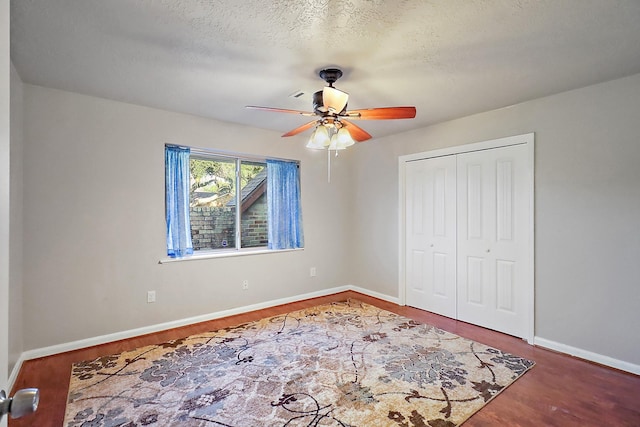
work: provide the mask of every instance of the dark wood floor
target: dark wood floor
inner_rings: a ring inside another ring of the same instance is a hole
[[[533,346],[513,337],[409,307],[403,307],[354,292],[346,292],[338,294],[307,300],[129,339],[24,362],[13,389],[38,387],[42,396],[37,414],[8,422],[10,427],[35,426],[62,426],[72,363],[166,341],[276,315],[328,302],[354,298],[424,323],[428,323],[459,335],[535,361],[537,365],[504,391],[465,423],[465,427],[496,426],[623,426],[640,427],[640,377]]]

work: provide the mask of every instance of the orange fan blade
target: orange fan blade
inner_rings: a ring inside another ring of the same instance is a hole
[[[293,136],[305,131],[310,128],[316,125],[318,121],[314,119],[314,121],[309,122],[282,135],[282,137],[286,137]]]
[[[252,106],[247,106],[244,108],[261,110],[273,112],[288,113],[297,114],[307,116],[314,116],[315,114],[316,113],[303,111],[298,110],[284,109],[270,107]]]
[[[356,142],[361,142],[369,139],[373,137],[363,129],[352,123],[343,119],[339,121],[346,127],[349,132],[351,136]]]
[[[416,117],[416,107],[384,107],[382,108],[376,108],[366,109],[347,111],[344,116],[354,119],[376,120],[397,119],[408,119]]]

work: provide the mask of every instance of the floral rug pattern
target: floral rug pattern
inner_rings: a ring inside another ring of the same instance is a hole
[[[196,426],[201,427],[332,426],[447,427],[458,426],[534,365],[533,362],[354,300],[319,306],[232,327],[74,364],[72,372],[64,426],[71,427]]]

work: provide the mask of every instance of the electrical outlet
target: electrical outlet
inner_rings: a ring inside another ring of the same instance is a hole
[[[316,277],[316,267],[311,267],[310,270],[310,277]]]
[[[243,290],[247,290],[249,287],[249,282],[248,280],[244,280],[242,283],[242,288]]]
[[[156,301],[156,291],[154,290],[147,292],[147,303],[155,303]]]

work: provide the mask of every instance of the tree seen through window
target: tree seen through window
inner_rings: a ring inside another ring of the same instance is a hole
[[[241,247],[252,247],[267,246],[266,175],[266,164],[225,157],[213,158],[192,156],[190,160],[190,209],[192,238],[195,250],[235,248],[237,244],[236,231],[238,198],[240,202],[241,237],[240,242]],[[240,185],[239,195],[236,183],[239,179]]]

